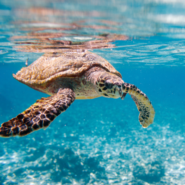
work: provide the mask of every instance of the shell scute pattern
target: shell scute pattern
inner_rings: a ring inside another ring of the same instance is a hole
[[[42,56],[28,67],[24,67],[19,71],[18,71],[16,75],[12,75],[18,80],[26,84],[41,84],[50,81],[59,77],[70,77],[79,76],[90,68],[94,66],[99,66],[105,69],[109,72],[113,73],[121,77],[121,75],[108,61],[101,57],[95,54],[88,51],[83,52],[77,53],[78,52],[70,53],[62,53],[58,54],[54,53],[50,54],[46,54]]]

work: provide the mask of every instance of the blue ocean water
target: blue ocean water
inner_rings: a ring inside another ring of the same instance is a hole
[[[154,123],[144,130],[138,120],[138,111],[133,101],[128,94],[124,100],[118,99],[99,98],[91,100],[77,100],[62,114],[53,121],[47,129],[34,132],[24,137],[0,138],[0,184],[30,184],[34,185],[41,184],[45,185],[74,184],[84,185],[89,184],[143,185],[154,184],[160,185],[164,184],[185,185],[185,100],[184,96],[185,88],[184,78],[185,70],[184,63],[185,49],[185,10],[185,4],[183,0],[167,0],[131,1],[111,0],[108,4],[106,0],[98,1],[91,1],[75,0],[71,1],[27,0],[23,1],[17,0],[10,1],[0,0],[0,75],[1,79],[0,92],[0,121],[3,123],[19,114],[42,97],[48,96],[17,81],[11,76],[24,66],[27,59],[29,64],[47,52],[62,51],[60,41],[92,41],[102,34],[116,34],[120,36],[111,42],[115,47],[104,48],[100,46],[94,47],[90,50],[100,55],[109,61],[122,75],[124,81],[135,85],[145,93],[151,101],[156,112]],[[125,39],[119,39],[121,35],[126,35]]]

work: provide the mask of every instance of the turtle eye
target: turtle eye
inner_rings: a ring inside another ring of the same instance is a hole
[[[111,83],[105,82],[105,86],[107,89],[111,89],[113,86],[113,84]]]
[[[118,88],[121,89],[121,85],[117,85]]]

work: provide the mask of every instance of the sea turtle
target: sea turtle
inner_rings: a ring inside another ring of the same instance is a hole
[[[41,128],[46,128],[59,114],[67,109],[75,99],[91,99],[103,96],[109,98],[119,98],[123,99],[127,93],[130,94],[136,105],[140,113],[139,120],[142,126],[145,127],[149,126],[153,121],[155,113],[153,106],[145,94],[134,85],[124,82],[121,75],[108,61],[94,53],[87,51],[82,51],[80,52],[75,52],[53,53],[45,54],[30,65],[21,69],[17,74],[13,74],[13,77],[19,81],[37,90],[50,95],[49,97],[38,100],[25,111],[8,121],[3,123],[0,128],[0,136],[4,137],[17,136],[15,135],[23,136]]]

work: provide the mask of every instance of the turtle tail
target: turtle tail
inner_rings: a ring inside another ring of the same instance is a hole
[[[122,87],[123,89],[123,93],[129,93],[136,104],[137,107],[140,113],[139,116],[139,121],[144,128],[148,127],[151,123],[152,124],[154,119],[155,113],[154,109],[150,101],[146,95],[139,89],[134,85],[127,83],[123,83]]]

